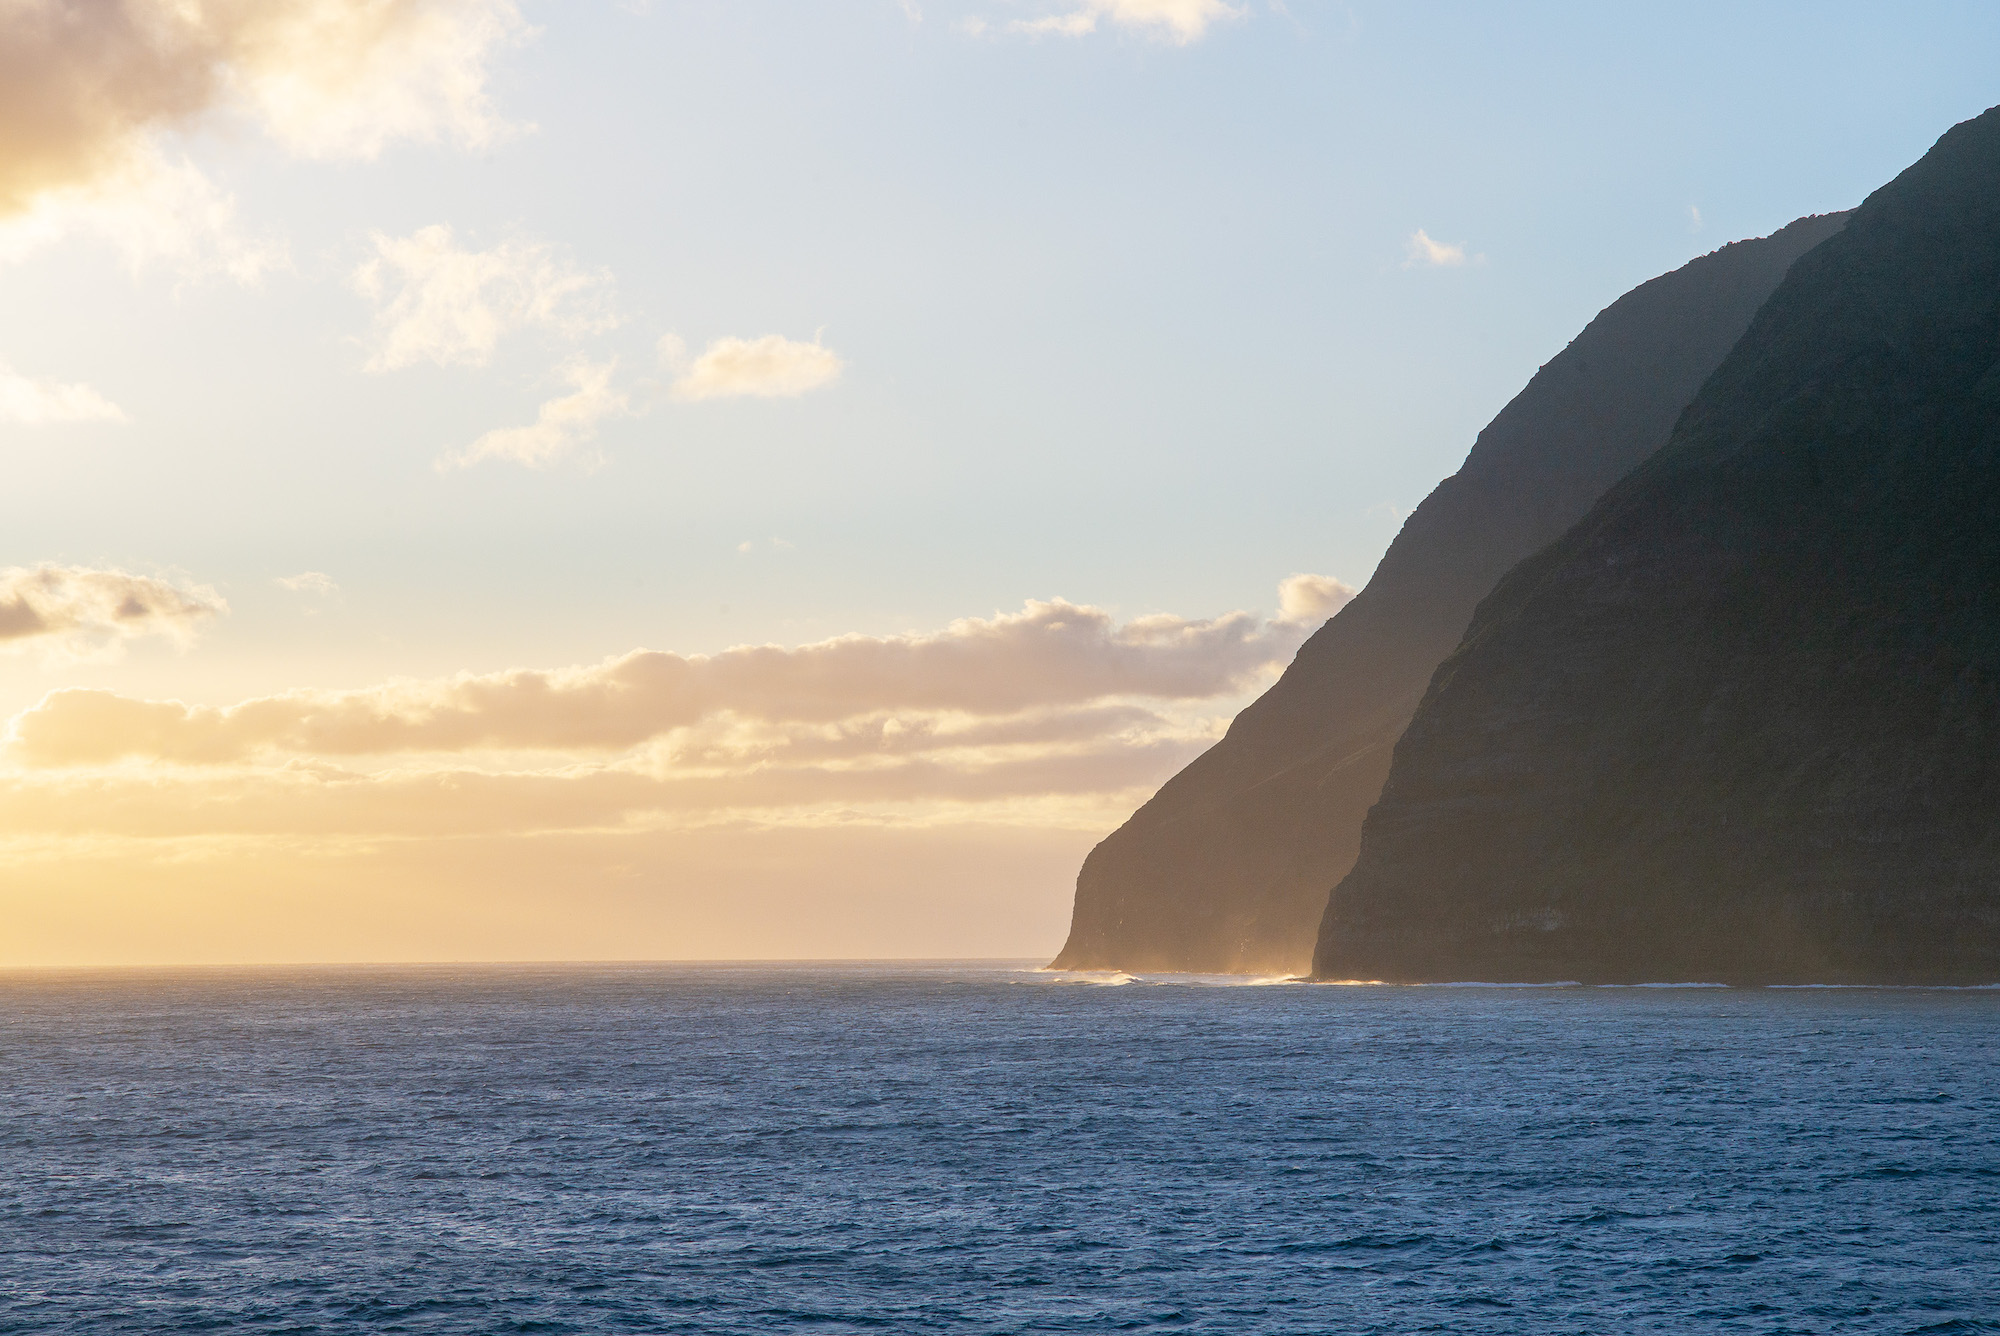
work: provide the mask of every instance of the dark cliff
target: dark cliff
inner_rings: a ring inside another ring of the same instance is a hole
[[[1735,243],[1638,287],[1607,308],[1482,431],[1464,464],[1413,512],[1364,591],[1307,642],[1280,681],[1236,719],[1224,739],[1186,768],[1090,855],[1079,874],[1072,929],[1057,967],[1302,973],[1331,887],[1354,863],[1362,820],[1381,790],[1392,753],[1436,666],[1457,645],[1478,602],[1509,567],[1561,535],[1616,481],[1665,443],[1678,416],[1797,258],[1839,228],[1842,215],[1802,219],[1768,238]]]
[[[1324,977],[1394,979],[1938,983],[2000,980],[2000,110],[1953,128],[1921,161],[1868,199],[1840,233],[1801,259],[1688,410],[1665,449],[1607,495],[1572,531],[1501,581],[1428,689],[1364,831],[1359,861],[1330,899],[1314,967]]]

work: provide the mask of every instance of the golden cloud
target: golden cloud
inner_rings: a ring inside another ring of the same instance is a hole
[[[448,226],[432,225],[403,238],[374,235],[375,255],[356,269],[351,280],[356,290],[376,304],[377,343],[365,369],[382,372],[428,361],[438,365],[484,366],[505,334],[527,327],[542,327],[572,338],[601,331],[617,323],[609,302],[609,272],[577,269],[545,243],[514,240],[480,252],[460,248]]]
[[[0,362],[0,420],[32,425],[96,421],[123,422],[127,420],[124,412],[86,384],[32,380]]]
[[[1456,267],[1466,265],[1468,257],[1464,244],[1439,242],[1430,237],[1425,230],[1419,229],[1406,239],[1404,267]]]
[[[617,751],[717,717],[787,724],[825,724],[894,712],[1001,716],[1129,696],[1187,702],[1238,693],[1297,648],[1302,627],[1238,612],[1203,621],[1156,615],[1119,623],[1104,610],[1056,601],[1028,603],[1021,613],[956,621],[942,632],[883,637],[847,636],[802,647],[742,646],[709,657],[640,650],[599,664],[554,670],[521,669],[341,692],[296,691],[221,708],[134,699],[94,690],[58,690],[11,722],[10,755],[42,767],[101,764],[132,756],[191,764],[234,763],[265,753],[354,756],[482,750]]]
[[[1352,585],[1333,577],[1314,574],[1295,574],[1280,582],[1280,616],[1284,621],[1315,627],[1332,616],[1353,599],[1358,591]]]
[[[190,642],[202,625],[227,610],[227,604],[212,590],[200,587],[185,588],[154,578],[119,571],[43,564],[37,567],[0,569],[0,650],[37,649],[57,657],[86,657],[112,652],[125,640],[157,635],[182,644]]]
[[[1221,0],[1087,0],[1074,9],[1036,19],[1018,21],[1008,26],[1022,33],[1080,36],[1095,32],[1101,21],[1153,33],[1181,46],[1203,38],[1211,25],[1224,20],[1241,17],[1244,11]]]
[[[166,154],[161,137],[226,113],[252,118],[291,151],[311,156],[370,157],[399,137],[486,145],[506,130],[485,96],[486,65],[495,49],[527,32],[511,0],[0,0],[0,219],[10,220],[0,239],[0,255],[15,255],[81,227],[103,232],[138,262],[163,255],[252,277],[276,261],[276,251],[233,235],[230,202],[192,168]]]
[[[486,459],[506,459],[534,468],[546,467],[571,454],[594,438],[600,420],[631,412],[629,397],[611,388],[616,361],[596,364],[580,358],[569,361],[562,373],[573,388],[573,393],[543,402],[534,423],[519,427],[495,429],[482,435],[469,446],[438,459],[438,470],[467,467]]]
[[[663,359],[680,368],[670,391],[675,399],[690,401],[730,397],[795,397],[835,382],[845,367],[842,359],[816,342],[806,343],[771,334],[753,339],[726,337],[713,340],[692,363],[680,366],[685,356],[679,339],[669,334],[660,342]]]
[[[939,810],[1021,803],[1036,805],[1036,824],[1049,824],[1049,800],[1124,793],[1159,783],[1212,738],[1156,739],[1133,743],[1111,737],[1086,746],[970,763],[951,757],[904,757],[889,765],[756,765],[725,772],[654,773],[618,766],[579,766],[497,772],[460,767],[391,769],[370,774],[304,763],[255,771],[229,767],[162,774],[112,770],[13,777],[0,786],[0,831],[176,840],[195,836],[424,839],[577,831],[613,832],[738,820],[753,816],[804,825],[866,813],[906,820]]]

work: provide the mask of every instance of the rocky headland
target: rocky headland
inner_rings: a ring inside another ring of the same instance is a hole
[[[1363,592],[1308,640],[1279,682],[1235,719],[1225,738],[1183,770],[1089,855],[1078,878],[1072,929],[1056,967],[1292,973],[1306,970],[1330,889],[1356,859],[1363,818],[1381,791],[1394,748],[1439,664],[1459,642],[1478,603],[1510,567],[1562,535],[1619,479],[1666,443],[1676,420],[1798,258],[1840,229],[1844,214],[1804,218],[1769,237],[1731,244],[1632,290],[1601,313],[1481,432],[1463,466],[1412,513]]]
[[[1396,980],[1977,984],[2000,979],[2000,110],[1960,125],[1795,265],[1682,418],[1666,448],[1608,493],[1573,530],[1505,576],[1431,682],[1363,832],[1359,857],[1328,903],[1314,966],[1320,977]]]

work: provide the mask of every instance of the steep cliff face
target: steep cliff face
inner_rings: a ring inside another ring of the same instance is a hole
[[[1768,238],[1736,243],[1636,288],[1604,311],[1539,373],[1480,435],[1459,473],[1443,482],[1411,515],[1364,591],[1308,641],[1280,681],[1236,719],[1225,738],[1190,765],[1090,854],[1079,876],[1072,930],[1058,967],[1300,973],[1308,966],[1328,890],[1354,862],[1363,817],[1379,795],[1393,750],[1438,663],[1458,642],[1478,602],[1509,567],[1565,532],[1613,483],[1666,442],[1675,420],[1797,258],[1839,229],[1844,214],[1802,219]]]
[[[1330,899],[1315,964],[1322,977],[1406,979],[1972,983],[2000,979],[2000,110],[1951,130],[1922,161],[1868,199],[1839,234],[1801,259],[1691,406],[1665,449],[1617,487],[1560,541],[1506,575],[1431,684],[1365,829],[1359,861]]]

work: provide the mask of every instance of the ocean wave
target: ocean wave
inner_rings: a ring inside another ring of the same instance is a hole
[[[1561,981],[1526,982],[1460,981],[1415,984],[1409,986],[1434,988],[1500,989],[1579,988],[1583,986],[1580,981],[1565,980]]]
[[[1733,986],[1722,982],[1654,982],[1599,984],[1593,986],[1602,988],[1673,989],[1723,989]]]
[[[1212,988],[1277,986],[1312,982],[1303,976],[1289,975],[1214,974],[1183,972],[1153,972],[1131,973],[1119,970],[1064,970],[1045,968],[1026,972],[1042,977],[1045,982],[1120,986],[1128,984]]]
[[[1803,983],[1799,984],[1771,984],[1762,986],[1774,990],[1863,990],[1929,992],[1934,991],[2000,991],[2000,983],[1969,985],[1942,985],[1851,983]]]
[[[1124,986],[1138,981],[1136,977],[1123,971],[1057,970],[1044,968],[1025,972],[1040,977],[1039,981],[1058,984],[1105,986]]]

